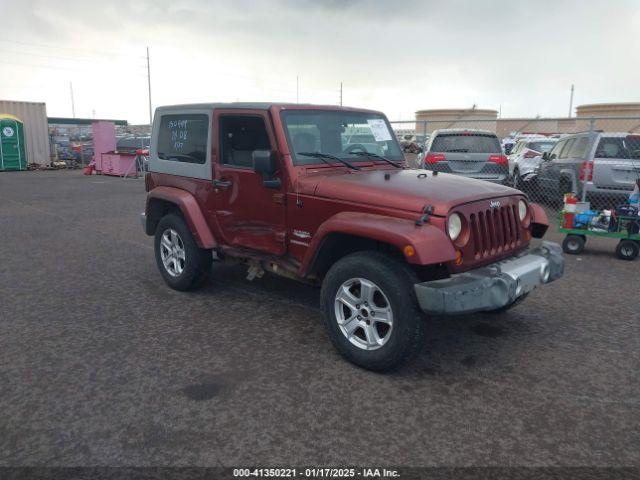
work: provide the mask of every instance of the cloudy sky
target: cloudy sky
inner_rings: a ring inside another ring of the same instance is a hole
[[[227,1],[205,0],[68,0],[62,3],[45,0],[0,0],[2,27],[0,31],[0,99],[46,101],[49,116],[71,116],[70,85],[73,81],[76,117],[122,118],[136,124],[148,121],[147,87],[145,49],[150,46],[153,105],[210,101],[296,101],[296,76],[299,80],[299,102],[338,104],[340,85],[343,81],[344,105],[381,109],[392,119],[411,119],[417,109],[447,107],[502,108],[502,116],[567,116],[570,85],[576,83],[575,103],[640,101],[640,2],[636,0],[540,0],[536,1],[502,0],[315,0]]]

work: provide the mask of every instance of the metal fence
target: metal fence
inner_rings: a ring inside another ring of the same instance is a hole
[[[527,193],[532,200],[542,203],[552,210],[561,210],[566,194],[574,194],[579,203],[578,210],[592,212],[593,217],[605,210],[615,212],[621,205],[638,202],[631,194],[640,180],[640,117],[620,117],[506,119],[472,119],[392,121],[391,125],[402,145],[409,164],[413,167],[455,174],[512,186]]]

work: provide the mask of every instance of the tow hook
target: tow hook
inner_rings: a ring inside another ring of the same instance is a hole
[[[433,206],[429,204],[424,209],[423,214],[415,223],[416,226],[421,226],[429,222],[430,218],[430,217],[433,213],[434,208]]]

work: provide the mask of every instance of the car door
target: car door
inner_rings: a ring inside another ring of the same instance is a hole
[[[548,159],[542,161],[539,167],[537,179],[537,184],[539,191],[539,193],[545,197],[550,198],[556,194],[558,182],[557,175],[555,170],[560,154],[564,149],[567,143],[567,140],[560,140],[548,154]]]
[[[640,136],[636,135],[625,136],[603,136],[599,141],[595,150],[593,164],[593,183],[597,188],[617,191],[632,190],[640,175]]]
[[[587,161],[587,153],[590,138],[589,135],[583,135],[576,138],[564,162],[563,168],[561,172],[562,176],[570,181],[572,189],[576,193],[580,192],[583,188],[582,182],[587,181],[588,178],[581,178],[581,175],[583,163]]]
[[[225,243],[233,247],[245,248],[282,256],[286,251],[285,237],[284,172],[281,162],[275,175],[282,180],[277,188],[272,184],[267,188],[263,175],[254,171],[252,157],[254,151],[265,150],[275,152],[275,139],[269,113],[263,110],[237,109],[215,109],[214,114],[214,154],[214,205],[216,222]],[[277,162],[282,161],[276,154]]]

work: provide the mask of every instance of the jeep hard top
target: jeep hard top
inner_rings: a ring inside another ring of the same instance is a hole
[[[253,103],[215,103],[164,107],[156,109],[151,138],[149,170],[145,178],[147,199],[142,221],[147,234],[155,236],[155,254],[158,267],[167,284],[178,291],[196,288],[209,276],[214,255],[217,260],[246,263],[249,279],[262,276],[266,271],[321,286],[321,308],[330,339],[341,354],[354,363],[373,370],[387,370],[403,363],[418,353],[425,338],[425,315],[505,310],[522,299],[537,286],[560,278],[564,268],[559,246],[545,242],[536,248],[528,246],[532,237],[543,237],[549,223],[542,208],[532,203],[520,191],[487,182],[432,171],[409,169],[386,117],[378,111],[330,106]]]

